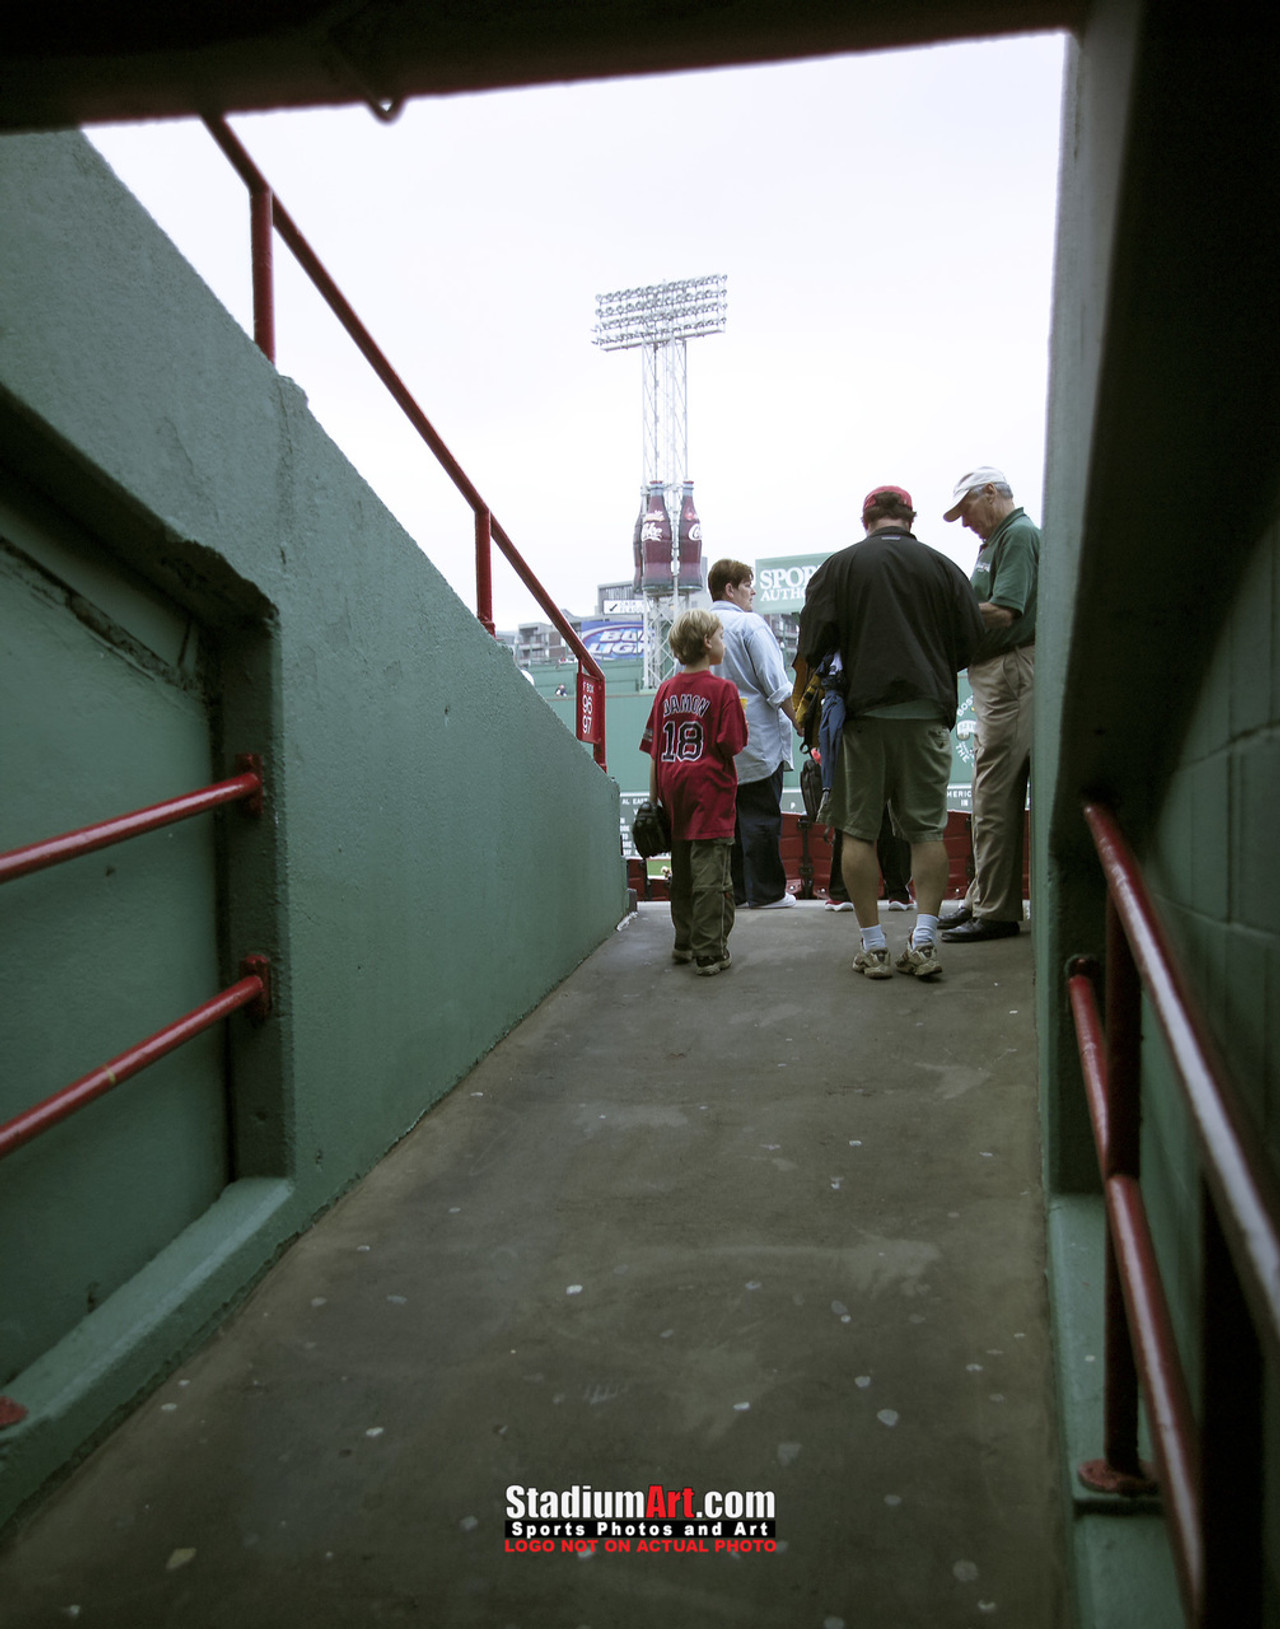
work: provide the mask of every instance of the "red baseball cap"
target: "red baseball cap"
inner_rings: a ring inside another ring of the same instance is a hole
[[[888,485],[875,488],[865,497],[862,509],[863,516],[882,497],[890,496],[898,499],[910,510],[915,508],[910,495],[906,490],[896,486]]]

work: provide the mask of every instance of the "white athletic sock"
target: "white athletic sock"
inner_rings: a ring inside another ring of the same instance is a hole
[[[863,950],[883,949],[887,948],[887,941],[884,928],[878,924],[872,927],[861,929],[861,941]]]
[[[936,939],[939,919],[936,915],[919,914],[912,935],[911,943],[913,948],[935,943]]]

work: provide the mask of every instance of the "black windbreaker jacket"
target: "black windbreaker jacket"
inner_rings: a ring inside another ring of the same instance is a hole
[[[984,630],[972,585],[957,565],[904,530],[882,529],[828,559],[810,580],[800,626],[798,653],[812,668],[837,649],[842,659],[847,717],[891,704],[924,700],[934,705],[949,728],[954,726],[957,707],[956,672],[967,666]]]

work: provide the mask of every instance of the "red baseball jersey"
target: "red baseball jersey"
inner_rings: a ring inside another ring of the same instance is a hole
[[[639,746],[656,759],[659,797],[669,814],[674,838],[681,839],[733,838],[736,819],[736,773],[733,759],[747,744],[747,724],[737,686],[705,670],[694,673],[678,673],[659,687]]]

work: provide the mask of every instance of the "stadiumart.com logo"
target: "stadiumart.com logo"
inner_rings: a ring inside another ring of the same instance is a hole
[[[579,1484],[556,1492],[513,1484],[506,1489],[505,1549],[512,1553],[578,1552],[599,1547],[608,1553],[666,1551],[708,1554],[731,1551],[739,1553],[773,1552],[776,1548],[776,1503],[773,1491],[705,1491],[697,1498],[691,1487],[673,1489],[652,1483],[646,1490],[603,1490]]]

